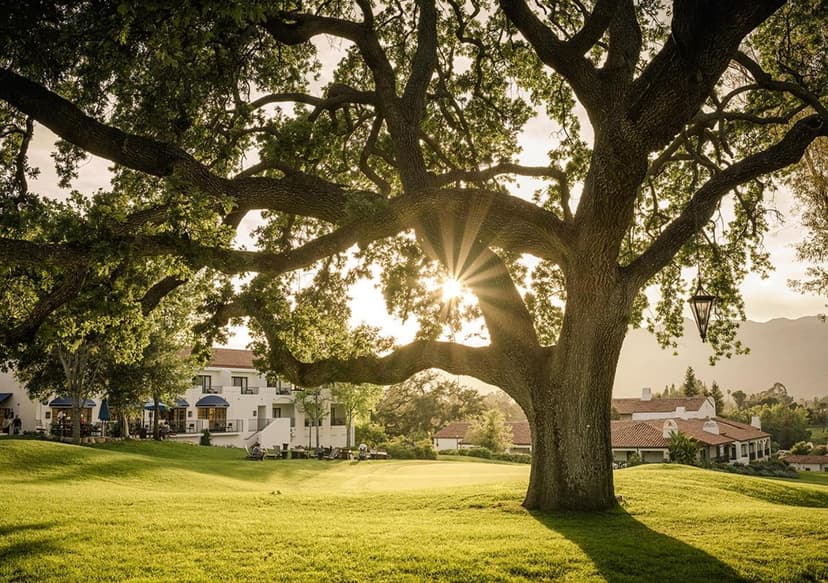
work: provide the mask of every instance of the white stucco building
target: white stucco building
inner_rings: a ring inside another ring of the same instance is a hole
[[[715,417],[717,413],[714,398],[701,395],[690,397],[660,398],[653,398],[651,388],[643,388],[641,398],[618,398],[612,399],[612,406],[617,412],[621,421],[632,420],[641,421],[646,420],[676,418],[674,419],[703,419]]]
[[[170,439],[198,443],[204,429],[209,429],[213,445],[242,447],[257,442],[267,448],[315,447],[318,429],[320,447],[344,447],[348,441],[344,410],[331,400],[330,391],[323,387],[318,398],[326,413],[317,428],[297,403],[293,385],[277,379],[271,384],[254,368],[251,351],[216,348],[212,362],[193,378],[193,387],[171,403],[164,403],[162,417],[171,427]],[[0,416],[20,415],[23,431],[49,430],[52,424],[71,411],[71,402],[58,396],[39,402],[30,400],[24,389],[12,376],[0,374]],[[99,419],[101,397],[88,400],[82,412],[82,420],[95,424]],[[141,422],[146,427],[150,426],[152,411],[145,410]],[[352,427],[350,443],[354,443]]]
[[[785,456],[784,460],[790,464],[796,469],[802,471],[828,472],[828,455],[798,455],[790,454]]]
[[[747,464],[751,462],[769,459],[771,452],[771,436],[760,428],[759,417],[754,417],[750,425],[718,417],[705,419],[661,419],[638,421],[612,421],[611,426],[611,433],[613,461],[626,463],[635,452],[643,463],[659,463],[669,461],[669,441],[672,434],[680,432],[696,440],[699,446],[699,459],[704,462],[733,463]]]

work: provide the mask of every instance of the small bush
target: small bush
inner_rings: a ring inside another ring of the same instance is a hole
[[[437,459],[437,454],[429,440],[422,440],[418,442],[412,442],[400,437],[392,440],[382,446],[391,458],[398,459]]]
[[[629,455],[626,465],[628,467],[636,466],[641,464],[642,462],[641,458],[637,452],[634,452]]]
[[[438,451],[438,454],[443,455],[460,455],[458,451],[459,450],[451,449],[445,449],[447,450],[442,450]]]
[[[210,446],[211,444],[211,437],[210,433],[208,429],[204,429],[202,434],[200,438],[200,445],[205,446]]]
[[[468,455],[472,457],[476,457],[486,459],[491,459],[493,454],[491,450],[487,448],[483,447],[475,447],[468,450]]]
[[[492,459],[517,463],[523,463],[527,464],[531,463],[531,454],[515,453],[501,453],[499,454],[493,454]]]

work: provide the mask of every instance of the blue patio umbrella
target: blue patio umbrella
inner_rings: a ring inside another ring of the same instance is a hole
[[[108,401],[105,397],[102,401],[98,417],[100,420],[105,422],[110,420],[110,412],[108,404]]]
[[[144,410],[149,411],[153,411],[155,408],[154,401],[150,400],[151,401],[146,402],[144,406]],[[159,402],[159,411],[163,413],[167,411],[167,405],[163,403]]]
[[[110,412],[108,404],[108,399],[104,398],[101,403],[101,405],[98,416],[99,420],[103,422],[102,436],[106,436],[106,425],[110,418]]]

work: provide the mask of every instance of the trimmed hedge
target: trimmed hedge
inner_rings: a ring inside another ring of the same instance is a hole
[[[512,454],[508,453],[495,453],[486,448],[480,447],[456,450],[441,450],[439,453],[443,455],[457,455],[475,457],[483,459],[491,459],[516,463],[531,463],[531,455],[519,453]]]
[[[746,465],[735,463],[731,465],[727,464],[715,464],[712,468],[719,471],[744,475],[748,475],[768,477],[799,478],[798,472],[783,460],[777,459],[756,462]]]

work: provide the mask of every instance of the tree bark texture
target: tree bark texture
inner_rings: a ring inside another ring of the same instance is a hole
[[[524,502],[526,508],[542,510],[595,510],[611,508],[615,503],[613,485],[610,424],[611,398],[616,367],[628,322],[629,302],[619,286],[598,283],[600,278],[590,277],[579,283],[573,282],[576,287],[583,287],[581,293],[571,295],[563,328],[554,355],[541,364],[541,376],[531,391],[531,410],[528,415],[532,432],[532,462],[529,487]]]

